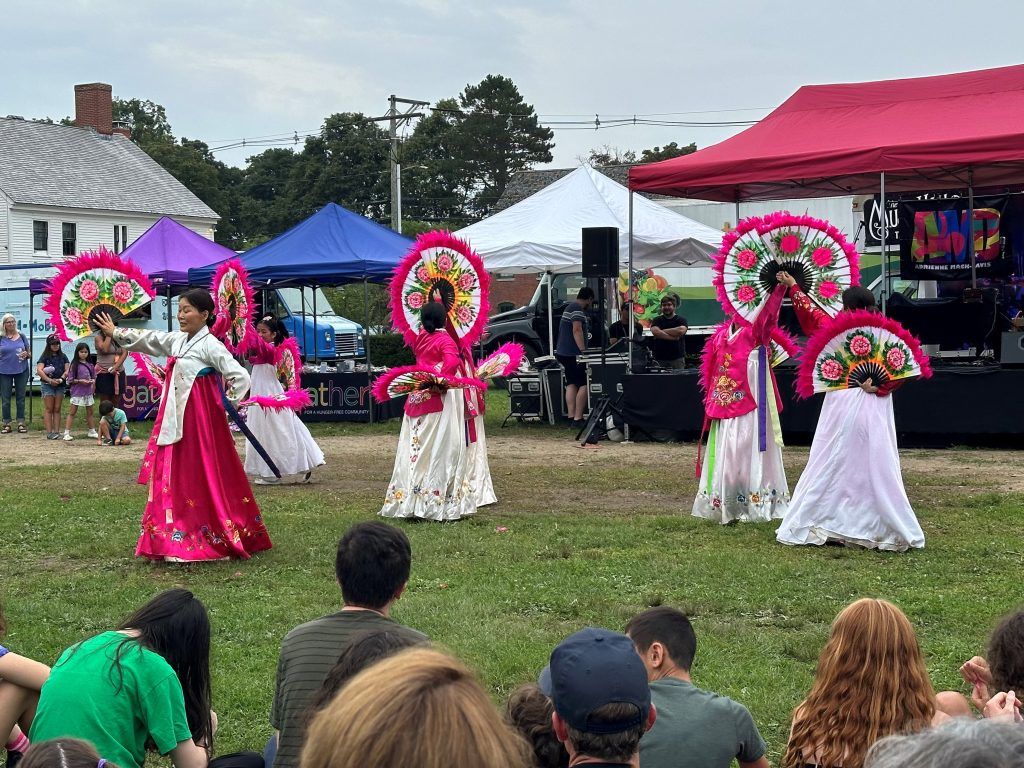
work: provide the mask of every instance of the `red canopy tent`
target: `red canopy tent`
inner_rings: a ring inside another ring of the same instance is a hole
[[[741,201],[879,192],[883,173],[886,193],[1019,184],[1024,180],[1024,64],[1007,67],[939,76],[848,84],[804,86],[759,123],[722,142],[686,156],[629,169],[629,188],[638,191],[721,201]]]

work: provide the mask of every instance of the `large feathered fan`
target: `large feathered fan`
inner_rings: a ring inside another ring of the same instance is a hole
[[[150,385],[160,390],[162,390],[166,376],[166,371],[165,367],[158,364],[152,357],[147,354],[136,352],[131,352],[130,356],[135,364],[138,375],[142,378]]]
[[[796,384],[798,395],[808,397],[817,392],[825,392],[856,387],[868,379],[876,386],[890,382],[914,377],[929,378],[932,373],[930,364],[917,339],[896,322],[873,312],[861,310],[843,313],[822,327],[808,340],[799,369]]]
[[[134,263],[100,246],[97,251],[88,251],[59,265],[57,275],[49,281],[49,294],[43,303],[43,308],[48,314],[60,337],[67,342],[91,335],[95,330],[91,322],[98,313],[108,313],[115,322],[124,316],[148,304],[154,298],[155,293],[149,280]]]
[[[255,334],[252,322],[254,307],[254,295],[249,283],[246,269],[238,259],[230,259],[219,266],[213,278],[211,289],[216,305],[217,317],[211,331],[216,336],[224,341],[225,346],[235,354],[241,354],[246,350]]]
[[[419,236],[410,251],[396,269],[391,285],[390,309],[394,326],[403,336],[410,346],[421,328],[420,309],[438,294],[445,307],[451,329],[461,342],[467,345],[474,343],[482,334],[487,322],[489,277],[479,256],[463,241],[446,232],[436,231]]]
[[[476,377],[482,380],[487,380],[497,377],[507,376],[519,369],[526,352],[522,345],[514,342],[510,342],[501,345],[493,353],[478,364],[475,371]]]
[[[486,390],[486,383],[478,379],[443,375],[434,371],[413,366],[404,366],[391,369],[376,379],[372,388],[372,395],[379,403],[408,394],[410,402],[423,402],[434,395],[434,390],[456,389],[473,387],[482,390]]]
[[[276,395],[264,395],[252,397],[242,404],[255,405],[276,410],[288,409],[297,411],[309,406],[312,401],[308,391],[301,387],[299,368],[300,353],[296,339],[287,338],[277,346],[275,354],[276,359],[275,363],[278,379],[285,391]]]
[[[784,211],[743,220],[735,230],[726,235],[715,261],[714,280],[719,300],[727,314],[736,314],[748,323],[752,323],[777,285],[776,273],[784,270],[793,276],[801,290],[827,314],[834,316],[842,309],[842,293],[846,288],[859,284],[859,257],[853,245],[830,223],[808,216],[796,216]]]

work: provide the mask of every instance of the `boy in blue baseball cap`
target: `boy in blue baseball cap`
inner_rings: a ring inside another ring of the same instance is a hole
[[[569,766],[639,766],[639,741],[655,722],[656,712],[652,704],[646,669],[632,642],[626,635],[604,629],[588,627],[567,638],[555,648],[538,681],[541,690],[552,699],[555,711],[552,718],[556,736],[563,742],[570,757]]]

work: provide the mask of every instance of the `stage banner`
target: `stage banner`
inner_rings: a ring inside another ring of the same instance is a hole
[[[135,375],[127,375],[125,388],[120,397],[120,406],[125,412],[127,418],[132,421],[155,419],[159,404],[161,393],[161,389],[151,384],[145,378]]]
[[[909,280],[939,280],[954,281],[971,279],[970,237],[973,237],[977,278],[1006,277],[1012,270],[1011,252],[1007,242],[1010,229],[1009,222],[1004,221],[1008,196],[975,196],[973,224],[969,221],[967,198],[940,200],[905,201],[900,204],[899,215],[901,278]]]

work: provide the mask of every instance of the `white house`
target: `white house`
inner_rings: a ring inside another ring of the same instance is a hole
[[[211,240],[219,216],[128,138],[126,129],[113,127],[111,86],[98,83],[75,86],[76,118],[74,126],[37,122],[14,117],[0,118],[0,265],[48,265],[102,244],[118,253],[163,216],[169,216]]]

